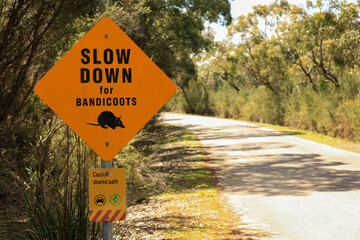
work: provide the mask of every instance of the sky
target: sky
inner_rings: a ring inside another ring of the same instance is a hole
[[[270,4],[274,2],[274,0],[235,0],[231,2],[231,13],[234,20],[239,16],[241,15],[245,15],[252,11],[252,7],[260,4],[265,5],[266,5]],[[227,30],[226,27],[224,27],[218,24],[210,24],[210,26],[215,32],[215,41],[219,41],[224,40],[227,34]],[[306,0],[289,0],[287,1],[291,4],[305,7],[306,5]]]

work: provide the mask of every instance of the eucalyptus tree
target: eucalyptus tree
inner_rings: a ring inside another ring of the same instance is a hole
[[[279,95],[279,89],[286,76],[286,65],[281,57],[280,52],[281,50],[276,42],[275,38],[265,31],[259,29],[259,21],[262,19],[266,19],[271,11],[279,10],[280,6],[276,4],[269,5],[271,6],[260,5],[254,8],[254,12],[249,14],[246,16],[240,16],[234,24],[230,28],[231,35],[236,39],[238,43],[233,52],[231,59],[237,64],[237,70],[244,73],[246,85],[250,87],[264,86],[276,95]],[[272,26],[267,19],[268,26]],[[270,27],[268,30],[272,30]]]
[[[330,84],[339,90],[341,83],[341,78],[347,68],[357,65],[358,54],[359,42],[358,34],[359,32],[359,25],[358,21],[359,13],[359,5],[335,0],[333,1],[316,1],[316,3],[308,2],[306,9],[302,9],[296,6],[289,12],[289,16],[292,21],[282,22],[277,29],[278,42],[282,49],[285,59],[295,66],[303,73],[305,82],[311,85],[314,91],[318,91],[319,87],[323,88]]]
[[[189,100],[186,93],[186,89],[190,81],[196,79],[197,70],[192,58],[197,54],[204,50],[208,50],[212,40],[204,32],[205,28],[204,26],[205,22],[219,22],[225,25],[229,25],[232,19],[230,13],[230,4],[229,0],[213,0],[209,1],[205,0],[149,0],[144,4],[150,11],[139,18],[141,23],[137,37],[133,36],[134,40],[147,54],[177,85],[182,91],[189,104]]]

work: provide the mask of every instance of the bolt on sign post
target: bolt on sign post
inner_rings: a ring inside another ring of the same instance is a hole
[[[109,167],[104,170],[112,174],[111,161],[118,153],[133,137],[161,108],[176,92],[176,86],[156,65],[110,18],[103,18],[35,85],[35,93],[79,136],[105,161],[109,161]],[[109,196],[99,192],[89,200],[90,206],[102,207],[111,205],[121,199],[122,203],[114,208],[104,209],[105,213],[95,213],[95,208],[89,218],[94,221],[104,221],[121,220],[125,215],[125,197],[114,191],[114,195]],[[118,178],[119,186],[123,186],[121,182],[125,174]],[[100,169],[92,169],[90,175],[98,171]],[[95,188],[95,191],[100,191],[101,188]]]

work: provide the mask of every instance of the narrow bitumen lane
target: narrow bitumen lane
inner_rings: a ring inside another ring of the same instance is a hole
[[[237,214],[242,230],[251,229],[257,239],[299,239],[303,240],[312,239],[360,239],[360,155],[328,146],[281,133],[267,128],[244,122],[215,118],[167,113],[163,115],[164,121],[171,124],[184,127],[192,131],[202,143],[205,152],[209,154],[210,165],[214,168],[219,179],[219,184],[224,190],[224,194],[229,203]]]

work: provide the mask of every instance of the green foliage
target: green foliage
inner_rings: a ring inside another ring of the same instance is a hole
[[[248,100],[244,107],[243,112],[243,116],[247,119],[252,121],[267,122],[265,123],[280,124],[281,126],[283,119],[283,107],[279,97],[275,94],[264,87],[260,87],[253,90],[249,95]]]
[[[185,112],[185,108],[186,100],[185,100],[183,95],[181,92],[177,91],[177,92],[169,101],[164,107],[163,109],[166,111],[174,112],[183,113]]]
[[[230,35],[224,42],[216,43],[212,49],[204,54],[197,56],[198,70],[197,84],[192,83],[190,88],[184,89],[189,93],[187,99],[194,99],[191,104],[184,104],[182,111],[203,114],[213,114],[217,116],[250,120],[290,126],[357,141],[360,137],[358,130],[358,102],[360,86],[359,74],[360,30],[358,19],[360,12],[360,4],[337,0],[329,1],[308,1],[304,8],[290,4],[286,1],[275,1],[268,5],[259,5],[254,7],[254,11],[245,16],[241,16],[228,28]],[[265,23],[265,29],[259,29],[259,23]]]
[[[301,92],[293,95],[290,99],[289,104],[286,108],[286,112],[285,121],[286,125],[289,126],[312,131],[324,133],[325,134],[330,133],[329,130],[333,128],[334,124],[333,113],[334,115],[334,104],[336,107],[336,99],[331,95],[327,95],[323,93],[317,93],[313,91],[309,86]]]
[[[20,232],[18,235],[31,239],[100,239],[101,233],[100,223],[89,221],[88,202],[88,198],[87,194],[88,184],[87,168],[85,165],[85,159],[79,161],[77,166],[67,167],[64,173],[64,184],[61,188],[43,189],[41,194],[37,191],[30,189],[26,191],[24,199],[25,203],[25,211],[28,219],[25,230]],[[71,170],[75,168],[77,172]],[[76,177],[70,177],[74,175]]]
[[[52,185],[59,184],[55,180],[45,181],[48,175],[54,174],[54,180],[58,177],[61,168],[57,165],[53,166],[49,164],[57,157],[61,158],[63,151],[54,151],[55,138],[65,139],[57,135],[63,125],[54,115],[48,107],[43,104],[34,96],[33,87],[43,74],[50,69],[62,51],[66,51],[75,42],[76,34],[84,30],[76,22],[80,17],[93,15],[99,1],[95,0],[64,1],[34,0],[27,1],[2,1],[0,5],[0,70],[0,157],[3,163],[1,171],[7,178],[0,178],[0,187],[2,191],[0,198],[2,210],[1,214],[5,213],[13,219],[22,218],[24,204],[22,200],[28,183],[37,182],[32,189],[37,195],[44,184]]]
[[[201,83],[197,82],[192,82],[184,93],[179,92],[167,103],[166,108],[168,111],[183,112],[195,114],[195,113],[205,115],[211,115],[212,113],[211,101],[209,98],[209,93],[207,89],[201,87]]]
[[[184,106],[185,112],[192,113],[197,113],[205,115],[207,115],[211,114],[209,104],[209,94],[207,90],[201,87],[199,83],[191,83],[187,92],[187,95],[188,101],[184,102]]]
[[[209,94],[210,98],[210,105],[214,112],[215,116],[234,118],[243,118],[243,108],[247,101],[247,93],[241,89],[240,93],[233,89],[227,84],[223,84],[220,88],[214,91]]]
[[[336,112],[335,114],[336,124],[337,122],[336,127],[334,131],[335,136],[338,136],[347,139],[358,141],[360,140],[360,122],[359,118],[360,110],[360,97],[359,95],[356,99],[352,100],[348,100],[344,102],[338,107]]]
[[[186,1],[182,0],[171,1],[159,0],[148,0],[145,5],[151,11],[147,14],[144,14],[141,18],[141,28],[137,36],[132,38],[144,51],[177,85],[183,93],[188,106],[191,104],[186,92],[190,82],[196,78],[196,67],[191,57],[199,53],[204,50],[209,49],[211,42],[208,35],[203,34],[205,21],[215,22],[219,19],[225,24],[230,24],[231,20],[229,0],[213,0],[209,1],[199,0]]]

